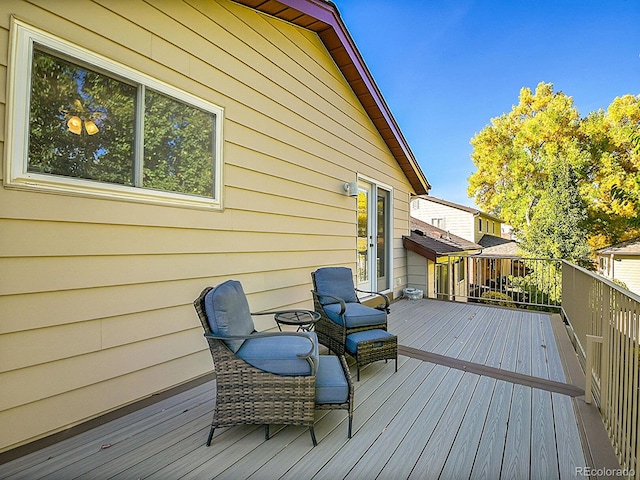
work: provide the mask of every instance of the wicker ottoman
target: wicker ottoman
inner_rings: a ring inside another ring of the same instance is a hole
[[[360,376],[360,368],[366,365],[379,360],[384,360],[395,359],[395,369],[397,373],[397,336],[381,329],[374,329],[357,332],[347,335],[346,342],[346,352],[355,359],[357,364],[357,379],[359,382]]]

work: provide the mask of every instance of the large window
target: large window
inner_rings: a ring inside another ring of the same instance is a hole
[[[13,37],[10,114],[13,119],[6,182],[10,186],[70,192],[76,194],[124,197],[137,200],[194,206],[221,207],[221,147],[222,109],[203,100],[128,68],[20,23],[14,20]]]

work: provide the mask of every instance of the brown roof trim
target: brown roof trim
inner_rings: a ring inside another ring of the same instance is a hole
[[[403,243],[403,247],[407,250],[411,251],[432,261],[436,262],[438,256],[436,252],[421,245],[417,242],[409,237],[405,236],[402,237]]]
[[[409,222],[411,232],[418,231],[423,232],[424,236],[428,237],[444,245],[454,246],[459,249],[466,250],[482,250],[483,246],[467,240],[461,237],[454,235],[447,231],[434,226],[426,222],[420,220],[410,215]]]
[[[422,232],[416,231],[411,231],[409,236],[402,236],[403,247],[408,250],[416,253],[434,262],[441,257],[447,257],[451,255],[462,254],[478,254],[482,251],[480,246],[467,241],[468,245],[455,245],[453,242],[435,238]],[[470,245],[474,245],[478,248],[470,248]]]
[[[640,255],[640,237],[638,237],[607,247],[601,249],[596,252],[599,255],[631,256],[636,256]]]
[[[355,44],[340,16],[334,3],[323,0],[232,0],[238,3],[313,31],[317,33],[358,98],[417,194],[420,195],[427,194],[431,187],[392,114]]]

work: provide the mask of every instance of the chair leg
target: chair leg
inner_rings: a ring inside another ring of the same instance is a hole
[[[206,444],[206,445],[208,448],[211,444],[214,433],[215,427],[212,425],[210,429],[209,435]]]
[[[352,438],[352,417],[350,414],[348,422],[348,437],[349,439]]]
[[[264,425],[265,429],[265,441],[268,441],[269,439],[269,424],[266,424]]]
[[[317,442],[314,431],[314,427],[312,426],[310,426],[309,429],[311,436],[314,448],[316,445],[317,447]]]

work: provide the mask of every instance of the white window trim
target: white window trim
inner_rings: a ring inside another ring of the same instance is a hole
[[[223,178],[223,127],[224,109],[138,71],[34,27],[12,17],[10,41],[10,56],[8,68],[7,131],[5,146],[4,186],[8,188],[90,197],[95,197],[154,204],[211,209],[222,209]],[[214,198],[92,181],[84,179],[28,172],[28,155],[27,149],[29,136],[30,85],[33,46],[34,41],[65,55],[150,88],[176,99],[215,114],[214,179]]]

